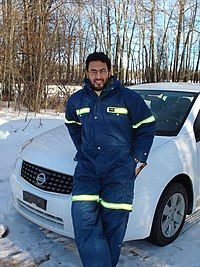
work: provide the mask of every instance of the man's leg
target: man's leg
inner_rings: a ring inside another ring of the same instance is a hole
[[[99,207],[97,203],[89,201],[77,201],[72,203],[72,215],[76,241],[80,256],[84,267],[111,267],[110,254],[108,244],[103,232],[101,219],[99,215]]]
[[[122,242],[125,234],[130,211],[132,210],[133,192],[134,185],[135,171],[135,166],[133,161],[129,160],[129,162],[124,162],[122,165],[121,163],[115,166],[110,171],[106,180],[104,184],[104,189],[101,196],[102,200],[100,202],[102,206],[102,211],[101,213],[104,232],[106,236],[110,251],[112,266],[115,267],[117,264],[119,259],[121,247]]]
[[[99,179],[95,176],[94,167],[89,161],[82,160],[77,166],[75,171],[73,188],[72,205],[72,215],[75,237],[80,256],[84,267],[112,267],[111,262],[109,247],[106,239],[103,232],[102,223],[99,211],[100,206],[98,202],[99,196]]]
[[[125,234],[129,215],[129,212],[120,210],[112,210],[104,208],[103,207],[102,215],[102,219],[104,227],[104,233],[106,236],[109,247],[111,257],[112,267],[114,267],[118,264],[121,249],[121,245]]]

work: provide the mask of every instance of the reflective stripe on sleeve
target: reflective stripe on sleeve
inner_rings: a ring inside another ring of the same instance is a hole
[[[75,123],[76,124],[81,125],[81,123],[76,121],[70,121],[66,119],[65,120],[66,125],[67,124],[71,124]]]
[[[99,195],[73,195],[72,197],[72,201],[99,201]]]
[[[134,125],[131,126],[135,129],[142,125],[143,124],[145,124],[150,123],[155,121],[155,117],[153,115],[149,117],[142,121],[141,121],[138,123]]]
[[[128,114],[128,110],[126,108],[120,107],[108,107],[107,110],[108,113],[123,114]]]
[[[107,202],[102,199],[100,199],[100,204],[104,207],[109,209],[122,210],[120,209],[125,210],[132,211],[133,207],[133,205],[132,204],[120,203],[111,203]]]
[[[82,108],[77,110],[76,109],[76,114],[79,115],[85,114],[90,112],[90,108]]]

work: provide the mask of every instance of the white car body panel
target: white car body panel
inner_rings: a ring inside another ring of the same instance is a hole
[[[200,199],[200,166],[200,142],[196,143],[193,129],[193,125],[200,108],[200,97],[199,95],[188,116],[181,130],[177,136],[156,136],[154,140],[148,160],[148,164],[137,177],[135,183],[135,196],[133,204],[133,210],[130,214],[125,240],[139,239],[144,238],[149,236],[156,207],[160,197],[164,189],[171,180],[178,175],[183,174],[187,175],[192,185],[194,200],[192,209],[195,211]],[[37,224],[56,232],[70,237],[74,236],[71,218],[71,199],[69,195],[62,195],[57,193],[47,192],[33,186],[24,180],[20,175],[22,160],[25,160],[39,166],[66,174],[73,175],[74,169],[76,165],[74,158],[76,152],[74,146],[64,125],[36,137],[20,154],[10,180],[13,202],[16,209],[24,216]],[[27,191],[48,201],[46,211],[39,208],[34,204],[26,203],[23,199],[23,191]],[[183,90],[180,84],[175,90]],[[143,87],[149,89],[148,84]],[[139,85],[133,88],[140,88]],[[160,85],[154,85],[155,87]]]

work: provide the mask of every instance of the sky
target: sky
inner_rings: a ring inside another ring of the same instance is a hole
[[[56,267],[60,266],[67,267],[80,267],[82,266],[74,240],[51,232],[40,227],[29,221],[18,213],[12,205],[10,192],[9,177],[13,169],[14,163],[19,153],[21,145],[27,140],[50,129],[52,129],[62,124],[64,120],[64,113],[56,114],[50,111],[36,115],[31,113],[27,115],[25,112],[15,113],[10,109],[1,107],[0,112],[0,224],[5,224],[9,229],[8,235],[4,238],[0,239],[0,267],[10,267],[14,266],[19,267],[34,267],[38,266],[43,267]],[[120,259],[119,263],[117,267],[131,267],[135,266],[142,267],[200,267],[200,210],[187,219],[179,238],[169,245],[165,247],[158,247],[149,243],[144,240],[136,240],[123,243]]]

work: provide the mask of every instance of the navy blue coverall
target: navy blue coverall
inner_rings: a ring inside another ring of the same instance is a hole
[[[155,120],[141,96],[132,90],[122,87],[119,81],[112,77],[109,83],[99,96],[92,90],[88,79],[86,79],[84,87],[69,98],[66,109],[66,117],[65,122],[77,150],[77,164],[74,175],[72,197],[72,216],[76,241],[78,248],[84,267],[115,267],[119,259],[121,244],[125,234],[129,213],[132,209],[133,193],[136,163],[135,158],[142,162],[146,162],[153,139],[155,130]]]

